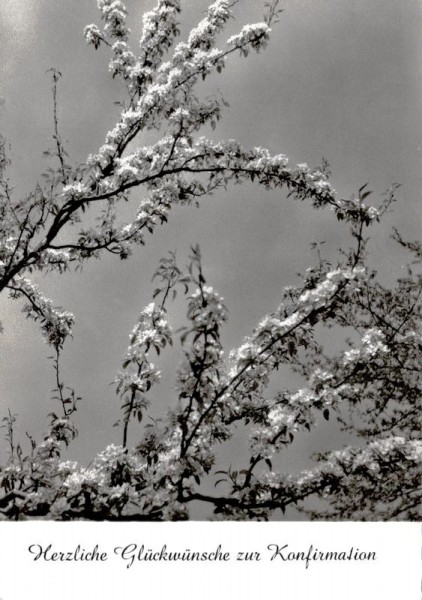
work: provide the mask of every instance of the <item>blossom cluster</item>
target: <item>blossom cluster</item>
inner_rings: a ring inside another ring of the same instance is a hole
[[[372,440],[363,448],[348,447],[342,450],[331,452],[320,458],[320,462],[314,469],[306,471],[291,480],[297,488],[298,493],[307,493],[311,490],[324,490],[325,499],[335,497],[326,513],[325,518],[338,518],[339,511],[346,517],[364,520],[370,520],[378,518],[388,519],[402,514],[410,516],[415,514],[413,504],[414,484],[419,477],[422,460],[422,441],[405,439],[402,435]],[[401,468],[407,469],[406,477],[400,476]]]
[[[265,402],[262,391],[267,387],[271,373],[279,364],[288,362],[294,349],[309,341],[313,325],[321,318],[323,311],[336,301],[342,300],[344,302],[350,293],[358,288],[365,279],[365,270],[359,266],[351,269],[349,267],[328,272],[323,280],[312,289],[303,291],[298,297],[292,310],[286,310],[287,306],[283,302],[274,314],[265,317],[241,347],[232,353],[231,385],[228,391],[236,419],[245,417],[248,410],[255,409],[260,410]]]
[[[117,386],[117,391],[123,399],[124,419],[124,443],[126,447],[128,422],[135,415],[141,422],[144,410],[150,403],[145,395],[153,385],[159,382],[161,375],[159,370],[149,359],[148,354],[151,349],[155,349],[158,354],[167,344],[172,342],[171,330],[167,322],[165,310],[151,302],[141,313],[137,323],[130,335],[130,343],[123,362],[123,370],[116,375],[115,382]]]
[[[379,354],[389,353],[389,350],[385,342],[385,334],[379,329],[372,328],[367,330],[362,338],[362,344],[360,348],[355,348],[348,351],[344,354],[344,359],[345,363],[350,363],[355,362],[358,360],[367,361],[372,359]]]
[[[39,290],[37,286],[28,279],[20,276],[16,276],[11,287],[12,294],[25,297],[29,302],[25,305],[23,310],[27,316],[36,321],[40,320],[42,332],[47,343],[55,347],[61,347],[66,337],[71,334],[74,321],[74,314],[54,306],[51,300],[44,297]]]

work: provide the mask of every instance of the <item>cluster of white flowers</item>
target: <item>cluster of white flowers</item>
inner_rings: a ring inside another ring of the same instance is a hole
[[[366,469],[373,477],[377,477],[382,484],[383,476],[389,471],[395,471],[398,463],[406,464],[407,469],[419,468],[422,462],[422,440],[407,440],[400,435],[371,441],[363,448],[350,447],[329,453],[314,469],[304,471],[297,476],[291,476],[291,482],[296,488],[298,495],[309,489],[319,491],[325,482],[328,487],[335,485],[346,488],[353,482],[364,487],[371,484],[371,480],[365,480],[362,476]]]
[[[73,473],[64,478],[61,489],[66,498],[70,499],[83,493],[88,493],[92,504],[91,510],[98,511],[115,506],[121,511],[125,505],[140,503],[141,494],[135,489],[137,484],[142,480],[142,473],[145,469],[145,461],[133,452],[129,452],[122,446],[110,444],[105,450],[99,453],[89,468],[78,467]]]
[[[269,409],[265,426],[256,426],[252,429],[250,437],[251,443],[252,456],[259,456],[262,458],[270,458],[285,444],[290,442],[289,435],[298,430],[299,426],[298,416],[304,417],[303,405],[301,405],[301,411],[290,410],[283,406],[276,405]],[[305,418],[307,423],[311,422],[311,417],[309,413]],[[306,410],[310,413],[309,405]]]
[[[217,34],[221,31],[231,14],[231,3],[227,0],[216,0],[208,9],[203,20],[192,31],[187,42],[178,44],[170,61],[159,66],[163,52],[170,47],[171,39],[177,32],[175,18],[180,9],[179,2],[158,2],[156,8],[144,16],[144,27],[141,42],[141,57],[137,62],[126,44],[126,33],[112,33],[118,41],[113,44],[114,56],[112,63],[113,73],[121,72],[127,79],[140,85],[142,80],[147,81],[147,85],[135,107],[123,112],[120,122],[108,134],[104,145],[95,157],[91,157],[90,162],[103,168],[118,157],[118,150],[128,134],[132,137],[135,131],[150,127],[155,127],[156,119],[165,112],[165,117],[171,117],[180,107],[180,93],[185,96],[184,105],[188,114],[198,101],[191,92],[199,76],[204,76],[213,70],[224,66],[225,52],[213,48]],[[254,26],[246,26],[236,41],[232,38],[230,43],[242,48],[250,45],[254,47],[268,38],[268,25],[261,23]],[[106,24],[117,20],[123,28],[124,11],[121,4],[107,1],[100,4]],[[86,32],[89,41],[98,40],[98,31],[91,25]],[[197,124],[197,115],[191,114],[188,122]],[[214,106],[211,113],[216,112]]]
[[[24,308],[26,315],[36,321],[40,320],[44,337],[48,344],[57,347],[61,347],[66,337],[71,334],[74,321],[74,315],[57,307],[54,307],[52,301],[43,296],[36,285],[26,278],[20,276],[16,276],[13,281],[13,288],[16,293],[20,294],[30,301]]]
[[[58,463],[56,471],[58,477],[65,478],[77,470],[79,464],[75,461],[67,460]]]
[[[213,397],[213,388],[218,382],[218,375],[215,371],[216,365],[220,364],[223,354],[219,338],[215,333],[222,322],[226,320],[227,312],[224,306],[222,298],[210,286],[203,286],[202,290],[197,290],[191,295],[188,312],[188,316],[192,323],[192,332],[194,339],[188,358],[188,362],[183,364],[178,373],[178,386],[181,397],[188,397],[198,385],[197,375],[194,371],[195,366],[202,365],[202,373],[200,379],[200,388],[203,402]]]
[[[57,460],[60,456],[61,450],[61,446],[59,442],[55,436],[50,434],[45,437],[42,442],[37,445],[37,459],[43,462],[48,464],[49,460],[53,459]]]
[[[310,375],[309,388],[303,388],[294,393],[284,392],[282,400],[271,406],[258,393],[255,399],[264,406],[268,406],[266,418],[253,428],[251,434],[251,446],[253,454],[268,458],[281,448],[283,444],[289,443],[289,437],[305,426],[309,430],[315,423],[316,412],[338,406],[347,400],[355,403],[360,400],[362,393],[362,382],[357,371],[358,381],[352,379],[348,381],[351,373],[355,373],[354,366],[360,361],[367,361],[376,356],[388,354],[389,350],[385,343],[385,336],[380,330],[373,328],[366,331],[362,339],[361,348],[354,348],[345,352],[339,364],[334,363],[336,374],[320,368],[315,368]],[[321,298],[328,298],[320,292],[328,289],[331,296],[335,291],[335,287],[330,286],[334,279],[338,281],[338,273],[333,277],[328,275],[325,282],[313,290],[305,292],[299,299],[298,305],[311,301],[315,307],[321,306]],[[255,379],[255,363],[262,362],[261,356],[266,357],[260,346],[253,347],[250,341],[237,351],[237,358],[241,360],[243,365],[249,364]],[[285,330],[274,317],[268,317],[260,324],[260,328],[274,326],[270,336],[282,335]],[[282,322],[292,325],[299,323],[290,317]],[[264,385],[268,383],[268,373],[265,372]],[[358,269],[358,282],[363,273]],[[232,375],[239,373],[239,365]]]
[[[215,324],[220,324],[226,320],[227,316],[227,311],[223,303],[223,298],[220,297],[211,286],[204,285],[201,289],[195,290],[190,297],[191,303],[189,314],[194,322],[196,330],[212,329]]]
[[[358,266],[353,268],[341,268],[328,272],[324,280],[313,289],[305,291],[299,298],[297,304],[299,310],[306,310],[306,311],[318,309],[324,307],[341,286],[347,283],[348,289],[359,289],[360,285],[366,278],[366,269],[362,266]]]
[[[130,343],[123,362],[124,372],[119,372],[115,379],[117,385],[117,391],[123,394],[137,390],[142,393],[148,391],[152,385],[160,380],[160,372],[154,364],[148,360],[147,355],[151,347],[155,348],[158,352],[166,346],[171,340],[171,330],[168,324],[164,310],[151,303],[141,313],[137,323],[130,335]]]
[[[71,254],[68,250],[55,249],[51,248],[47,248],[46,250],[41,253],[36,265],[38,270],[42,270],[46,269],[57,270],[60,272],[62,272],[68,268]]]
[[[119,0],[97,0],[97,5],[102,14],[102,17],[105,22],[105,33],[111,38],[116,38],[120,40],[124,40],[128,38],[129,30],[126,24],[127,11],[123,3]]]
[[[127,428],[132,417],[136,416],[140,422],[142,418],[142,412],[149,404],[146,394],[154,384],[158,383],[161,377],[160,370],[149,360],[148,353],[152,347],[158,354],[166,345],[172,341],[171,330],[167,322],[165,310],[151,302],[141,313],[137,323],[130,335],[130,343],[123,362],[123,371],[117,373],[115,380],[117,391],[123,399],[124,420],[123,441],[125,447],[127,442]]]
[[[339,385],[331,374],[323,384],[318,382],[318,378],[311,377],[310,382],[311,388],[302,388],[294,393],[284,392],[282,401],[269,407],[264,423],[253,427],[250,438],[253,455],[269,458],[282,448],[286,444],[292,443],[295,432],[305,429],[310,430],[317,422],[317,413],[330,407],[335,407],[348,400],[356,400],[361,392],[361,385],[346,383]]]
[[[344,361],[346,364],[359,361],[368,361],[379,355],[388,354],[389,349],[385,342],[386,342],[385,334],[380,329],[372,328],[367,330],[362,338],[360,348],[354,348],[349,350],[344,353]]]
[[[67,201],[72,200],[76,200],[81,198],[85,196],[89,193],[88,186],[81,182],[77,182],[63,186],[62,195],[63,199]]]
[[[143,17],[143,27],[140,42],[140,50],[139,61],[133,68],[131,74],[140,95],[144,92],[145,86],[152,82],[157,69],[161,62],[163,54],[170,48],[178,32],[178,27],[177,16],[180,11],[180,0],[158,0],[155,8],[151,11],[145,13]]]
[[[98,48],[100,44],[101,38],[101,33],[97,26],[95,24],[91,24],[87,26],[86,26],[84,30],[84,35],[87,42],[88,43],[94,45],[95,48]]]
[[[163,180],[159,186],[151,192],[150,197],[142,201],[140,205],[135,219],[129,223],[117,229],[113,229],[112,235],[115,241],[113,248],[115,250],[119,249],[120,253],[129,256],[132,252],[131,248],[132,244],[144,244],[145,235],[145,231],[152,233],[157,224],[166,221],[172,204],[181,203],[191,195],[195,195],[201,193],[203,188],[201,182],[188,182],[180,177],[176,180]],[[93,230],[89,235],[90,242],[92,246],[101,242],[96,234]],[[104,240],[106,236],[110,234],[110,230],[103,230],[101,238]]]
[[[142,346],[146,346],[148,350],[150,345],[164,348],[171,338],[171,330],[168,324],[165,311],[154,303],[150,303],[141,313],[137,323],[130,335],[130,344],[128,349],[127,358],[133,361],[141,358]]]
[[[65,478],[62,484],[66,491],[68,496],[74,496],[79,494],[83,489],[91,492],[96,489],[104,483],[104,477],[95,469],[80,468],[79,470],[73,472]]]
[[[251,25],[247,25],[243,27],[240,33],[232,36],[227,41],[228,45],[236,47],[243,47],[246,45],[250,45],[255,51],[265,47],[268,42],[271,29],[266,22]]]
[[[346,294],[358,287],[365,276],[365,271],[360,266],[353,269],[348,268],[332,270],[325,277],[314,289],[304,291],[296,301],[294,310],[289,316],[285,316],[286,307],[283,302],[274,314],[264,318],[255,330],[250,338],[236,351],[232,352],[231,357],[233,364],[230,374],[233,384],[229,390],[232,405],[242,414],[246,407],[261,406],[263,402],[262,392],[268,383],[270,374],[278,363],[286,362],[286,349],[290,343],[296,346],[306,340],[309,335],[309,319],[312,314],[317,321],[319,312],[323,308],[328,307],[340,293]]]
[[[128,134],[132,135],[134,126],[137,131],[150,126],[155,127],[155,120],[164,111],[169,116],[180,106],[179,91],[189,95],[198,77],[222,66],[224,53],[211,47],[216,35],[230,16],[229,3],[219,0],[209,7],[205,17],[192,33],[187,43],[181,43],[176,47],[172,60],[158,68],[164,50],[168,49],[172,39],[176,32],[175,16],[179,9],[179,2],[159,2],[156,9],[145,15],[143,34],[141,40],[141,56],[138,62],[126,44],[126,31],[123,27],[124,13],[120,3],[103,2],[101,8],[105,20],[118,42],[113,44],[114,55],[111,65],[113,73],[122,73],[129,81],[132,88],[142,85],[142,79],[148,83],[135,107],[123,112],[120,122],[116,126],[106,137],[106,142],[97,156],[91,158],[91,162],[103,167],[117,155],[117,149]],[[98,31],[91,26],[85,31],[89,41],[98,40]],[[123,30],[117,33],[116,24]]]
[[[112,47],[114,55],[109,64],[109,68],[113,75],[121,74],[123,77],[127,77],[128,72],[132,75],[136,62],[136,56],[129,50],[127,42],[119,40],[114,43]],[[131,76],[130,81],[134,78]]]
[[[232,4],[231,0],[216,0],[208,7],[205,18],[192,30],[188,38],[187,44],[179,44],[176,50],[176,55],[180,56],[184,54],[184,60],[192,56],[192,49],[209,49],[217,33],[219,33],[231,15],[231,8]]]
[[[380,210],[373,206],[366,206],[364,202],[361,201],[359,197],[354,197],[346,199],[341,199],[339,206],[339,210],[337,210],[337,215],[343,219],[347,219],[352,221],[363,220],[368,224],[373,221],[379,220],[380,214]]]

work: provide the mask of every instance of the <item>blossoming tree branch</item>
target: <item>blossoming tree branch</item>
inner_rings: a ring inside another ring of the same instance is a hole
[[[0,150],[0,290],[22,304],[25,315],[39,324],[46,343],[52,347],[57,409],[49,415],[48,429],[41,440],[16,441],[13,409],[2,420],[10,454],[0,469],[0,515],[9,519],[44,517],[52,519],[129,520],[187,520],[192,502],[202,502],[215,517],[230,519],[267,519],[291,505],[317,519],[417,519],[421,499],[420,466],[422,449],[419,420],[421,389],[421,245],[394,232],[395,240],[412,254],[412,264],[392,289],[382,285],[368,264],[367,249],[370,229],[377,225],[395,197],[395,186],[375,205],[368,204],[370,192],[364,184],[353,198],[343,199],[331,186],[327,167],[311,168],[304,164],[291,167],[286,156],[259,147],[245,148],[235,140],[214,140],[202,134],[219,121],[226,101],[218,96],[203,101],[197,94],[197,86],[214,71],[220,72],[233,54],[247,55],[265,48],[280,13],[277,0],[266,6],[262,22],[246,26],[222,44],[223,32],[237,1],[215,0],[184,42],[177,42],[181,0],[157,0],[155,8],[145,14],[139,47],[131,46],[124,4],[119,0],[97,0],[103,26],[90,25],[84,30],[87,42],[111,54],[110,71],[126,88],[126,101],[116,124],[105,136],[104,144],[82,165],[69,165],[57,118],[57,89],[60,73],[52,70],[54,105],[54,164],[28,197],[17,200],[8,177],[7,142],[2,140]],[[67,460],[64,452],[77,436],[72,417],[79,406],[77,395],[63,384],[60,371],[61,354],[74,322],[73,314],[57,306],[31,280],[31,273],[55,271],[61,273],[108,252],[125,259],[166,221],[173,206],[193,203],[215,190],[244,182],[288,192],[282,196],[307,202],[310,210],[321,209],[350,233],[351,247],[339,252],[335,267],[321,258],[305,272],[299,286],[285,288],[278,307],[262,318],[236,350],[224,352],[220,335],[229,314],[221,296],[207,282],[198,245],[191,249],[190,263],[184,268],[172,253],[158,261],[153,301],[141,311],[114,385],[122,403],[121,445],[109,445],[86,466]],[[356,438],[356,445],[314,456],[314,467],[298,473],[283,472],[281,456],[294,442],[297,432],[315,429],[322,419],[336,421]],[[145,418],[162,375],[156,363],[162,350],[176,352],[180,334],[172,330],[171,301],[178,292],[186,295],[187,313],[175,391],[166,416],[152,424]],[[215,453],[243,425],[250,446],[240,469],[219,465]],[[282,366],[289,366],[304,382],[300,388],[268,392],[271,375]],[[135,187],[142,192],[142,201],[132,222],[122,223],[121,208]],[[333,328],[344,346],[334,354],[327,354],[319,340],[322,329]],[[142,133],[153,130],[159,133],[157,143],[142,146]],[[97,220],[87,223],[85,214],[88,208],[97,208]]]

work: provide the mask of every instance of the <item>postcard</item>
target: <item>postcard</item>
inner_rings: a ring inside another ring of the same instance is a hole
[[[0,359],[0,600],[94,597],[255,598],[261,595],[288,600],[354,598],[419,599],[421,576],[421,458],[422,258],[420,194],[421,120],[421,5],[390,0],[108,0],[3,1],[0,10],[1,51],[0,72]]]

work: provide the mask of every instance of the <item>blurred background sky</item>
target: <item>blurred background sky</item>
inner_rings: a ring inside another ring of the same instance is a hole
[[[421,182],[422,124],[421,120],[422,80],[421,54],[422,2],[418,0],[284,0],[280,22],[274,26],[268,49],[244,59],[234,55],[221,75],[211,77],[198,91],[203,96],[219,89],[230,103],[213,138],[236,138],[246,146],[265,146],[275,153],[286,153],[291,163],[304,162],[316,167],[324,156],[331,164],[333,186],[345,198],[369,181],[374,203],[393,182],[400,183],[399,201],[376,232],[370,248],[373,261],[386,281],[400,275],[405,258],[389,238],[393,224],[408,238],[419,237],[421,226]],[[325,240],[324,253],[332,258],[338,245],[348,245],[345,227],[337,223],[331,210],[317,211],[286,197],[280,191],[269,193],[253,185],[233,186],[201,201],[200,208],[176,208],[170,215],[170,223],[158,229],[144,247],[135,248],[131,259],[123,262],[111,256],[87,263],[81,273],[40,277],[37,281],[45,294],[77,316],[73,340],[67,341],[62,359],[63,379],[83,397],[76,418],[80,436],[68,454],[86,463],[109,442],[121,443],[121,432],[111,427],[119,416],[119,400],[110,384],[126,350],[128,335],[154,287],[150,281],[160,257],[176,248],[181,264],[187,263],[190,243],[201,243],[206,279],[223,295],[231,315],[223,336],[227,351],[238,345],[265,313],[277,307],[282,287],[298,282],[296,275],[315,260],[309,244]],[[89,153],[96,151],[119,114],[114,102],[124,98],[123,88],[107,72],[109,56],[105,47],[96,52],[82,39],[83,26],[100,21],[94,0],[2,0],[0,7],[0,133],[10,141],[12,165],[9,173],[17,194],[28,194],[48,165],[41,152],[52,145],[52,117],[51,80],[46,71],[54,66],[63,74],[58,91],[60,129],[72,161],[84,161]],[[18,415],[17,430],[21,436],[26,430],[39,437],[46,427],[46,414],[55,407],[50,397],[54,381],[48,350],[36,325],[23,319],[20,304],[3,297],[0,306],[4,332],[0,339],[0,416],[9,409]],[[292,468],[301,468],[312,451],[342,445],[343,441],[330,424],[324,424],[315,433],[300,436],[290,460]],[[183,355],[178,352],[166,352],[160,363],[166,378],[155,390],[153,413],[160,415],[173,399],[174,374]],[[225,38],[245,24],[262,20],[262,0],[242,0],[235,9],[236,19],[230,22]],[[185,0],[182,18],[182,39],[200,18],[207,0]],[[129,0],[128,7],[135,51],[143,11],[152,7],[151,0]],[[137,189],[125,214],[135,214],[143,192]],[[242,452],[243,440],[227,449],[226,456],[236,457]],[[180,325],[184,307],[179,301],[174,307],[175,325]],[[0,441],[1,463],[5,458],[5,444]],[[136,441],[136,426],[132,427],[131,440]]]

